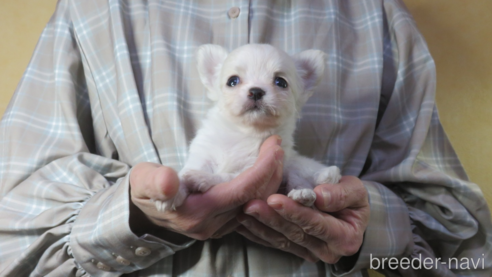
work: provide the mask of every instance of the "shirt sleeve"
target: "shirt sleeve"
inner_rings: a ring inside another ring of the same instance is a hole
[[[100,119],[100,115],[94,114],[92,105],[97,101],[89,94],[81,54],[73,28],[68,1],[60,1],[54,14],[42,34],[29,65],[2,119],[0,126],[0,181],[0,276],[116,276],[145,268],[193,242],[177,245],[151,235],[135,236],[129,225],[130,204],[128,179],[130,166],[115,159],[111,153],[116,151],[109,138],[102,138],[95,143],[93,119]]]
[[[355,259],[343,259],[330,270],[337,276],[349,275],[365,268],[375,269],[389,276],[491,276],[492,270],[492,227],[489,209],[479,187],[469,181],[440,123],[435,102],[435,88],[436,82],[435,65],[423,38],[417,29],[414,20],[401,2],[397,0],[384,1],[384,58],[381,100],[377,126],[364,172],[361,177],[368,191],[371,210],[371,218],[365,233],[363,244]]]

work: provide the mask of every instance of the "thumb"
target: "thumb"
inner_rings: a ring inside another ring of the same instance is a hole
[[[265,199],[271,194],[277,191],[282,179],[282,165],[284,152],[280,146],[281,139],[277,135],[268,137],[260,148],[258,157],[254,165],[239,175],[231,181],[227,183],[222,183],[212,187],[206,195],[215,198],[210,202],[215,203],[217,209],[228,209],[239,206],[253,199]]]
[[[134,166],[130,174],[130,188],[132,197],[142,199],[154,199],[164,201],[172,198],[177,193],[179,186],[179,179],[177,173],[171,168],[159,164],[144,162],[145,163],[140,163]]]
[[[369,206],[368,194],[364,185],[360,179],[354,176],[343,176],[338,184],[325,184],[319,185],[313,189],[317,195],[315,204],[318,209],[325,212],[337,212],[347,208],[361,208]]]

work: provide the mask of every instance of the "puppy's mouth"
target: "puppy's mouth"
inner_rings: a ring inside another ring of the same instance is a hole
[[[268,102],[261,100],[259,101],[248,101],[244,103],[242,108],[237,116],[239,117],[243,124],[254,127],[258,129],[264,130],[272,128],[278,126],[281,115],[279,111],[273,106],[268,105]]]
[[[248,114],[253,114],[257,116],[261,115],[266,116],[276,116],[277,113],[275,111],[272,107],[270,107],[260,100],[261,101],[252,101],[246,104],[242,112],[243,115]]]
[[[251,112],[258,111],[262,110],[263,108],[261,104],[262,103],[254,102],[253,106],[252,104],[251,106],[247,111],[247,112]]]

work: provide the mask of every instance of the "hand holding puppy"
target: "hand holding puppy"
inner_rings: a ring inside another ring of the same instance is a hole
[[[158,211],[152,199],[164,201],[173,198],[179,187],[179,180],[176,172],[169,168],[158,164],[148,163],[140,163],[133,168],[130,177],[130,186],[131,202],[135,205],[130,220],[130,225],[135,232],[149,233],[158,226],[193,239],[203,240],[213,237],[219,237],[233,231],[238,225],[236,218],[237,214],[241,211],[244,204],[253,199],[266,199],[278,190],[282,177],[282,162],[284,153],[280,145],[281,139],[277,136],[271,136],[262,144],[257,161],[253,166],[229,182],[219,184],[203,193],[189,195],[176,211]],[[158,227],[157,233],[162,236],[164,229]]]
[[[238,220],[243,225],[236,229],[240,234],[253,241],[266,246],[276,248],[292,253],[309,261],[315,262],[319,260],[327,263],[334,264],[343,256],[350,256],[357,253],[362,244],[364,233],[369,221],[370,211],[367,192],[363,184],[358,178],[351,176],[344,176],[338,184],[324,184],[317,186],[314,190],[317,195],[315,205],[319,211],[300,205],[288,197],[279,194],[271,195],[266,202],[261,200],[254,200],[245,205],[244,210],[245,214],[239,215]]]
[[[335,166],[328,166],[318,161],[301,155],[294,150],[294,132],[301,108],[313,93],[323,74],[326,61],[325,53],[315,49],[307,50],[292,56],[281,50],[266,44],[246,44],[229,53],[223,46],[206,44],[197,49],[197,69],[201,80],[207,91],[207,95],[214,103],[207,113],[189,147],[187,160],[179,173],[180,186],[173,198],[153,199],[158,211],[169,211],[179,207],[190,193],[205,192],[215,185],[229,182],[249,168],[257,161],[259,147],[272,133],[282,137],[282,147],[285,152],[283,179],[288,197],[306,206],[312,206],[316,198],[313,188],[317,185],[325,183],[337,183],[341,176],[339,168]]]

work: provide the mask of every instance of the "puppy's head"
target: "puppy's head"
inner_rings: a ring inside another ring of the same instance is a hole
[[[280,50],[265,44],[248,44],[229,53],[219,45],[202,45],[197,52],[197,65],[201,80],[207,89],[209,98],[217,103],[224,114],[239,123],[261,129],[275,128],[288,120],[294,120],[303,105],[312,93],[324,71],[325,57],[324,53],[318,50],[308,50],[292,57]]]

